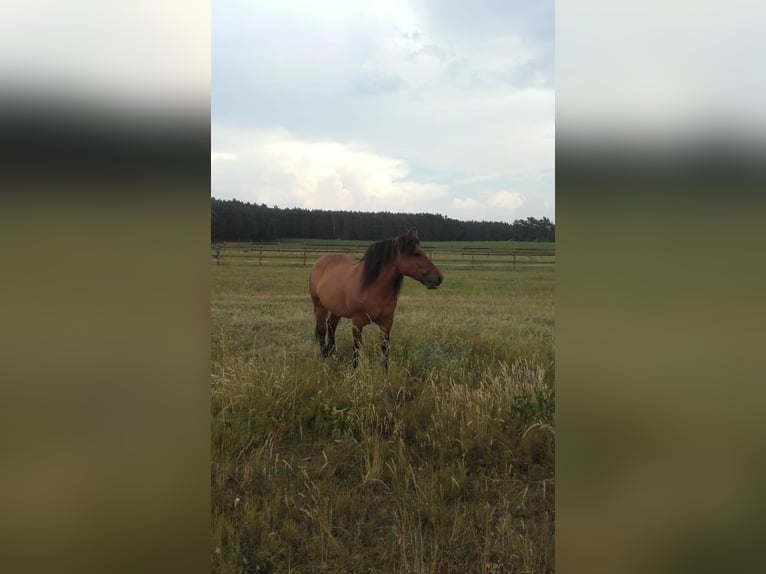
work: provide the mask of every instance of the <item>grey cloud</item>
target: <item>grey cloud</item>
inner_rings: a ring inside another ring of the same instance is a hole
[[[413,4],[418,12],[425,16],[434,32],[455,35],[515,34],[545,42],[553,42],[554,34],[554,0],[476,0],[472,2],[461,0],[422,0]]]
[[[369,96],[373,96],[398,92],[404,82],[397,74],[386,74],[380,71],[366,71],[355,77],[352,81],[352,93],[356,95]]]
[[[537,87],[552,88],[555,84],[555,80],[553,72],[554,68],[554,53],[546,51],[522,65],[514,68],[510,71],[507,79],[510,84],[516,86],[528,86],[533,85]]]
[[[413,52],[412,57],[416,57],[421,55],[430,56],[435,58],[443,62],[447,61],[449,56],[447,50],[435,44],[428,44],[417,50]]]
[[[513,36],[519,38],[527,44],[535,47],[537,54],[528,63],[509,71],[504,80],[512,84],[521,87],[531,84],[553,87],[555,71],[554,62],[554,0],[480,0],[473,2],[465,2],[461,0],[423,0],[414,4],[415,8],[429,21],[433,35],[454,38],[465,38],[475,41],[482,41],[492,37]],[[502,53],[497,56],[502,59]]]

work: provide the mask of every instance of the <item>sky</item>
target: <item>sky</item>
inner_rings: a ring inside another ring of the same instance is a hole
[[[465,2],[461,0],[302,1],[218,0],[212,3],[211,169],[212,196],[272,206],[364,211],[429,212],[464,220],[512,221],[530,216],[554,218],[554,9],[552,0],[506,0]]]

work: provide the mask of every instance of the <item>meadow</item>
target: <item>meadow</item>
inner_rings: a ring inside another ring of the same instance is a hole
[[[445,275],[443,286],[431,292],[410,278],[405,278],[391,336],[389,374],[380,365],[379,333],[374,325],[365,328],[359,369],[350,369],[352,350],[350,321],[344,318],[338,326],[336,355],[323,361],[313,336],[314,318],[308,291],[308,268],[299,264],[259,266],[246,257],[223,258],[220,265],[212,264],[212,350],[211,405],[212,571],[275,573],[545,573],[554,571],[554,287],[555,265],[502,265],[472,268],[458,262],[440,261],[437,248],[433,259]]]

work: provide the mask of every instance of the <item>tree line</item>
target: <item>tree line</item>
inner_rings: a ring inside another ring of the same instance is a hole
[[[512,223],[479,221],[462,221],[436,214],[422,213],[363,212],[271,207],[232,200],[221,200],[211,197],[211,238],[213,242],[228,241],[275,241],[281,238],[342,239],[349,240],[374,240],[397,236],[411,227],[416,227],[424,240],[437,241],[477,241],[500,240],[555,242],[555,224],[546,217],[539,219],[532,217],[516,220]]]

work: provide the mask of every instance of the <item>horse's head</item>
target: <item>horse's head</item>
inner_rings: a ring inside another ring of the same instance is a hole
[[[396,262],[397,270],[402,274],[413,278],[422,283],[429,289],[435,289],[443,282],[443,275],[428,257],[420,245],[417,235],[417,229],[412,228],[404,235],[399,237],[399,248]]]

